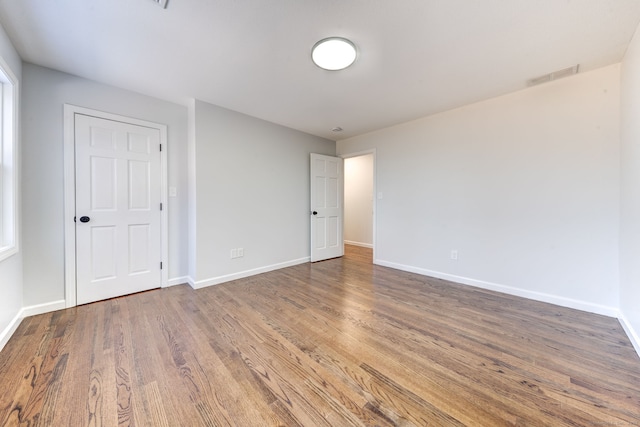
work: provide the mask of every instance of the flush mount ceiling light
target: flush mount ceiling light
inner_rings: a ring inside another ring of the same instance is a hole
[[[326,70],[334,71],[344,69],[352,65],[356,58],[356,47],[352,42],[346,39],[338,37],[331,37],[319,41],[313,46],[312,53],[312,60],[317,66]]]

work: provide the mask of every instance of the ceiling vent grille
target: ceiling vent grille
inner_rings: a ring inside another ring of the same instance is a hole
[[[573,75],[578,73],[579,69],[579,63],[577,65],[563,69],[541,76],[528,80],[527,83],[528,86],[533,86],[549,82],[555,80]]]
[[[168,4],[168,0],[151,0],[155,3],[164,9],[166,9]]]

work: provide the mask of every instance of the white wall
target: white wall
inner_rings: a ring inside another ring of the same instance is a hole
[[[187,181],[188,187],[188,232],[190,237],[188,240],[188,276],[192,285],[197,273],[196,257],[197,251],[196,243],[197,243],[196,235],[197,217],[196,219],[197,207],[197,199],[196,152],[196,99],[190,99],[188,106],[188,144],[187,153],[188,177]]]
[[[618,283],[619,171],[620,158],[619,145],[619,65],[614,65],[411,122],[338,142],[338,153],[342,155],[376,148],[376,191],[383,194],[383,200],[377,200],[376,262],[381,264],[607,314],[615,314],[619,303]],[[458,261],[450,259],[451,250],[458,250]]]
[[[629,334],[633,338],[637,350],[640,355],[640,32],[637,31],[627,51],[622,63],[621,80],[621,109],[622,113],[621,142],[621,217],[620,240],[620,306]]]
[[[344,239],[346,243],[354,244],[367,247],[372,247],[373,241],[373,185],[374,163],[373,154],[363,155],[344,159],[344,174],[345,178],[344,191]]]
[[[22,266],[22,252],[20,249],[21,241],[20,222],[18,217],[18,242],[19,252],[1,261],[0,262],[0,350],[15,326],[17,326],[18,315],[22,307],[23,291]],[[21,60],[11,43],[3,28],[0,25],[0,56],[7,65],[18,80],[18,91],[20,91],[22,82],[22,65]],[[18,198],[22,194],[20,178],[18,175],[17,186],[18,184]],[[20,135],[18,135],[18,165],[20,162]],[[20,115],[18,111],[18,119],[20,119]]]
[[[213,284],[277,267],[307,261],[310,253],[309,178],[310,152],[335,155],[335,142],[314,136],[196,100],[193,109],[195,138],[191,155],[195,164],[195,191],[196,227],[192,237],[196,239],[194,283],[197,287]],[[235,248],[244,248],[244,258],[230,259],[230,251]]]
[[[64,299],[64,254],[63,215],[64,211],[63,172],[63,107],[65,103],[168,125],[168,185],[177,187],[177,197],[169,199],[168,213],[169,221],[169,279],[187,276],[187,107],[153,98],[49,69],[25,63],[23,69],[23,204],[24,302],[25,306],[50,303]]]

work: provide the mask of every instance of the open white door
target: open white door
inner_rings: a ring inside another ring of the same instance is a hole
[[[77,305],[160,287],[161,283],[161,161],[160,130],[152,128],[79,114],[75,114],[76,251]]]
[[[343,159],[329,156],[311,153],[310,179],[311,187],[310,191],[311,209],[311,262],[320,261],[331,258],[339,257],[344,255],[343,231],[343,184],[344,180],[343,167]]]

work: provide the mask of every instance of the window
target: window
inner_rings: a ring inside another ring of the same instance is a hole
[[[3,60],[0,57],[0,260],[4,259],[17,252],[17,131],[17,80]]]

